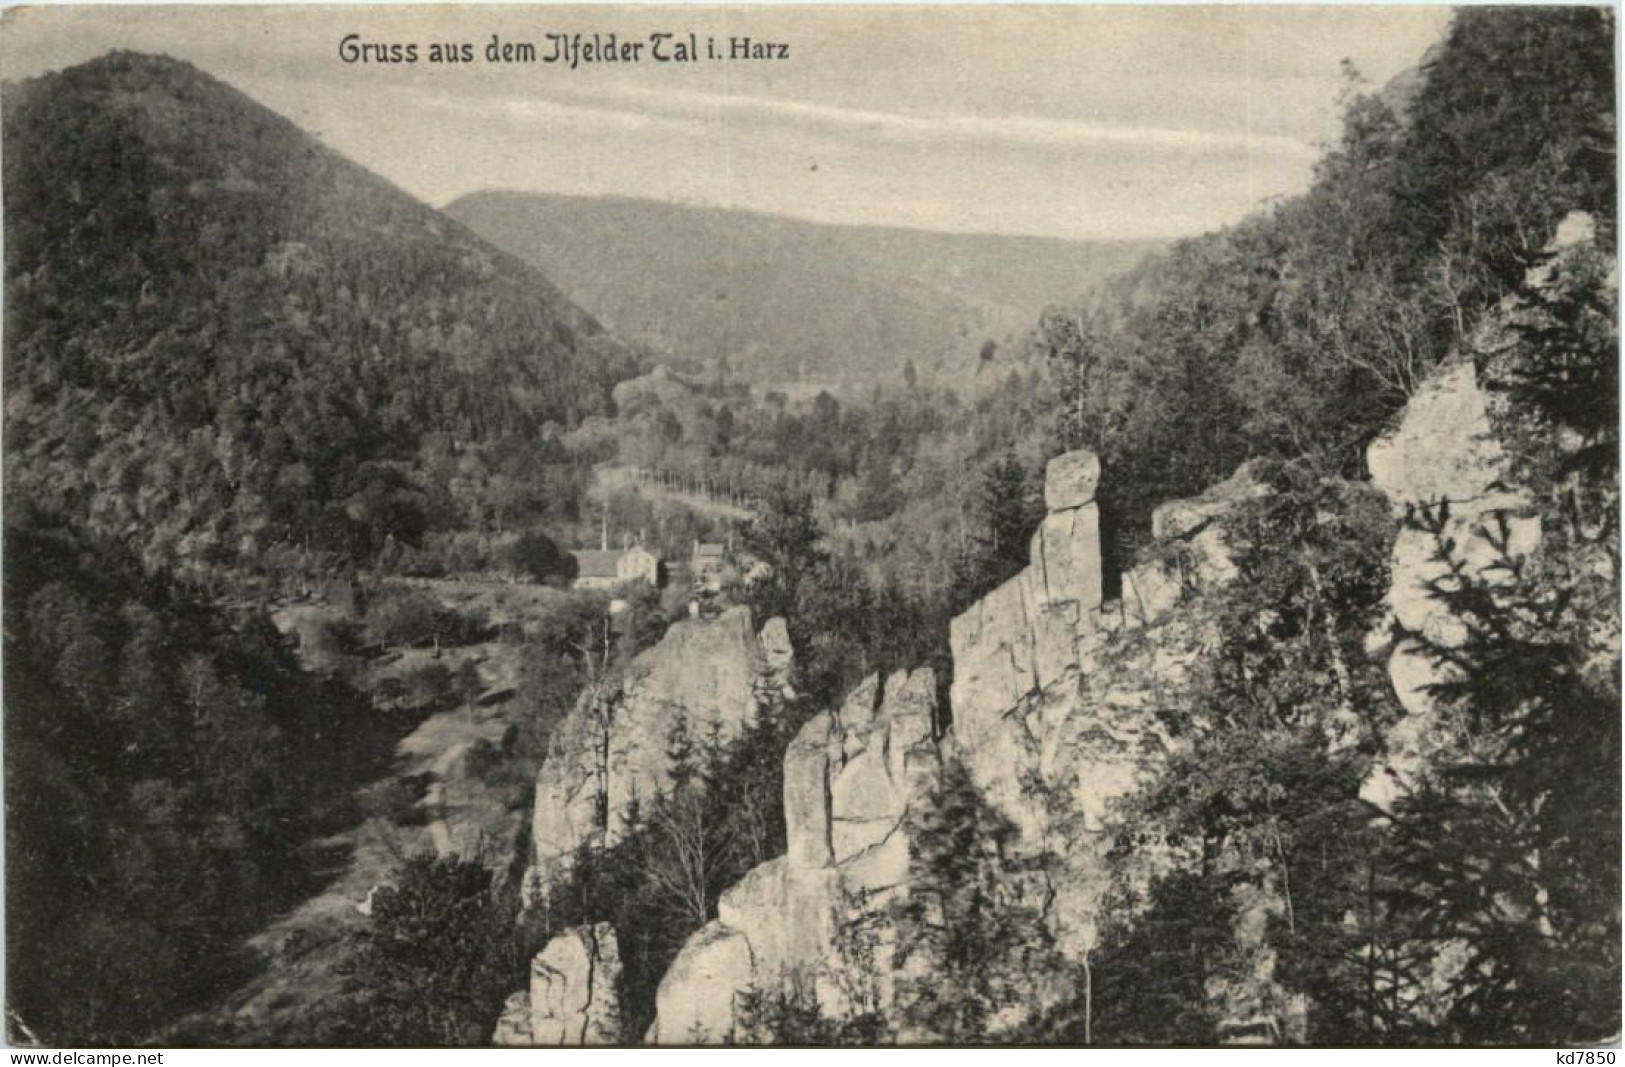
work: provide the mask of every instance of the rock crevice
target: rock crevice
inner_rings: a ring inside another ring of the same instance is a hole
[[[824,1009],[836,1015],[848,1010],[841,991],[838,929],[854,907],[872,906],[907,883],[909,857],[905,827],[911,806],[928,792],[937,778],[941,759],[933,731],[936,683],[932,671],[895,672],[883,686],[877,675],[863,681],[837,711],[821,713],[804,725],[786,751],[784,770],[787,854],[755,868],[719,900],[718,917],[691,937],[662,981],[657,996],[657,1018],[646,1039],[653,1043],[716,1043],[732,1038],[737,997],[750,990],[771,991],[793,976],[810,979]],[[876,960],[879,972],[890,970],[885,960]]]
[[[658,643],[634,658],[622,679],[589,688],[555,731],[547,757],[537,775],[532,830],[532,869],[525,886],[532,899],[564,874],[583,843],[606,848],[625,834],[625,817],[638,800],[653,798],[670,787],[668,741],[680,718],[694,737],[707,736],[712,730],[723,743],[737,737],[755,722],[760,711],[791,695],[792,654],[783,619],[771,619],[757,635],[747,607],[735,606],[714,618],[676,621]]]
[[[1110,807],[1160,769],[1170,743],[1155,717],[1158,687],[1173,692],[1195,654],[1197,635],[1171,611],[1188,586],[1157,563],[1135,571],[1134,580],[1158,596],[1158,611],[1129,614],[1103,602],[1097,487],[1101,468],[1092,453],[1076,452],[1053,459],[1045,475],[1046,516],[1031,542],[1031,564],[951,622],[953,727],[936,737],[935,678],[928,669],[865,679],[838,708],[809,720],[787,749],[784,766],[787,855],[756,868],[722,896],[718,918],[690,939],[661,985],[650,1042],[723,1041],[733,1032],[732,1004],[744,990],[770,991],[792,978],[811,983],[826,1014],[850,1011],[843,992],[855,976],[842,974],[838,930],[861,906],[870,914],[908,891],[910,812],[930,794],[945,758],[957,753],[988,797],[1021,827],[1021,848],[1062,852],[1067,868],[1044,892],[1061,944],[1080,956],[1094,943],[1094,919],[1105,878],[1103,829]],[[1190,538],[1198,584],[1218,585],[1233,572],[1220,529],[1224,513],[1262,490],[1246,472],[1187,506],[1201,523],[1171,513],[1162,520],[1172,538]],[[879,1001],[889,1004],[893,976],[885,937],[873,967]],[[1057,825],[1059,810],[1080,814]]]
[[[618,943],[612,926],[606,923],[571,928],[551,941],[532,961],[529,986],[509,998],[492,1039],[494,1044],[506,1046],[588,1046],[617,1044],[623,1040],[617,985],[621,969]]]

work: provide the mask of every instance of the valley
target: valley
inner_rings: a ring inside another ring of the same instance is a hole
[[[399,701],[392,693],[444,668],[452,677],[472,668],[474,681],[464,690],[415,709],[415,720],[381,762],[382,774],[357,789],[360,820],[306,846],[329,857],[333,868],[321,890],[246,940],[258,960],[259,976],[208,1013],[182,1021],[170,1039],[183,1043],[200,1035],[261,1047],[330,1041],[339,1030],[347,969],[354,965],[354,932],[366,924],[373,895],[407,857],[422,853],[474,862],[505,876],[522,853],[518,843],[528,832],[528,782],[536,767],[513,749],[521,726],[536,714],[521,698],[523,645],[494,638],[446,648],[404,648],[369,660],[309,655],[302,661],[307,670],[349,673],[379,715]],[[543,587],[440,582],[427,586],[445,609],[482,620],[496,630],[544,625],[562,593]],[[320,600],[285,606],[274,618],[284,632],[304,634],[303,647],[320,646],[319,632],[346,623],[342,612]]]
[[[7,1036],[40,1045],[424,1048],[555,1045],[1341,1047],[1578,1045],[1616,1041],[1620,1023],[1618,297],[1611,14],[1595,8],[1473,8],[1386,89],[1348,80],[1340,127],[1303,191],[1181,241],[1087,241],[845,225],[631,196],[476,190],[435,209],[216,75],[170,56],[120,50],[4,85]],[[929,123],[762,98],[748,105],[914,146]],[[413,77],[391,48],[368,45],[369,75]],[[697,108],[697,91],[646,110]]]

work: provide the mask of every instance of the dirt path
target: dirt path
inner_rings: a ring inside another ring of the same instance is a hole
[[[250,939],[247,946],[266,959],[264,971],[209,1017],[209,1025],[229,1031],[235,1044],[299,1043],[317,1040],[340,1000],[345,966],[354,947],[353,932],[366,923],[370,894],[411,856],[425,852],[477,860],[500,872],[511,864],[515,843],[525,838],[530,814],[522,803],[523,775],[484,775],[474,752],[483,741],[497,746],[523,713],[515,701],[501,698],[514,690],[519,676],[520,649],[498,641],[442,650],[437,661],[453,671],[472,661],[480,675],[480,690],[471,701],[430,714],[396,742],[391,773],[357,792],[364,816],[357,824],[311,845],[332,858],[333,879],[321,890]],[[524,619],[558,591],[476,583],[441,583],[434,593],[459,611],[478,611],[493,623]],[[420,668],[437,656],[432,649],[412,649],[365,666],[366,688]],[[319,605],[298,604],[279,611],[278,625],[286,632],[308,633],[337,614]],[[409,801],[414,784],[424,790],[414,806]],[[404,801],[379,802],[379,796],[405,797]]]

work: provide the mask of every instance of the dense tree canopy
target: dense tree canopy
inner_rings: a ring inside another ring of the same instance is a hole
[[[512,941],[506,887],[476,863],[409,859],[377,895],[346,994],[350,1040],[448,1044],[482,1041],[528,950],[572,922],[611,921],[621,942],[629,1033],[643,1032],[665,967],[735,879],[784,850],[782,752],[801,724],[869,673],[928,663],[948,685],[948,619],[1025,566],[1044,460],[1077,446],[1099,453],[1108,589],[1148,542],[1153,508],[1221,481],[1246,459],[1269,492],[1234,516],[1237,581],[1197,609],[1212,637],[1187,689],[1158,710],[1177,747],[1164,775],[1115,817],[1189,861],[1145,884],[1116,881],[1086,970],[1060,961],[1011,823],[954,763],[914,822],[910,902],[895,916],[906,974],[896,1019],[822,1020],[804,994],[756,997],[746,1031],[861,1041],[918,1033],[967,1042],[1005,1038],[1039,976],[1051,996],[1020,1037],[1120,1044],[1208,1043],[1226,1021],[1212,991],[1258,965],[1234,936],[1238,916],[1263,897],[1279,902],[1254,932],[1281,997],[1304,1005],[1294,1039],[1318,1043],[1567,1043],[1619,1031],[1618,394],[1613,13],[1601,8],[1465,9],[1417,75],[1370,93],[1352,70],[1343,130],[1303,196],[1171,250],[1039,323],[1025,345],[984,346],[983,373],[1007,375],[966,397],[909,368],[880,387],[791,398],[729,383],[726,353],[710,377],[651,372],[539,276],[191,67],[123,53],[7,89],[5,104],[7,474],[5,683],[10,1011],[46,1040],[124,1044],[146,1039],[241,976],[231,946],[315,881],[300,842],[356,820],[354,786],[383,774],[397,719],[479,691],[478,669],[439,663],[440,645],[496,635],[417,588],[350,585],[344,621],[295,654],[268,620],[267,588],[303,598],[331,574],[569,578],[566,545],[613,523],[678,555],[691,539],[734,537],[766,567],[737,595],[790,625],[799,695],[730,744],[680,728],[667,739],[674,784],[637,807],[617,847],[585,853]],[[1463,642],[1407,634],[1446,671],[1429,696],[1470,730],[1390,812],[1359,800],[1399,708],[1377,647],[1394,528],[1386,504],[1362,480],[1365,448],[1448,355],[1476,360],[1511,473],[1545,539],[1523,556],[1492,523],[1493,578],[1465,567],[1436,507],[1407,520],[1438,535],[1436,599],[1465,623]],[[525,648],[512,696],[527,713],[502,750],[538,760],[575,700],[612,699],[618,672],[671,618],[650,592],[612,618],[603,599],[560,594],[537,626],[502,631]],[[352,643],[430,661],[368,701],[321,663]],[[1589,212],[1595,247],[1556,259],[1544,252],[1560,219]],[[583,506],[591,479],[618,473],[651,492],[599,488],[596,515]]]
[[[1187,241],[1106,286],[1090,301],[1046,314],[1035,341],[1054,361],[1061,396],[1060,435],[1065,444],[1091,447],[1102,455],[1105,534],[1117,565],[1147,536],[1150,509],[1161,500],[1194,494],[1252,456],[1301,457],[1328,471],[1359,475],[1365,446],[1441,358],[1467,338],[1482,315],[1516,287],[1564,216],[1577,209],[1612,220],[1615,201],[1613,15],[1600,7],[1561,10],[1464,10],[1417,76],[1371,94],[1353,83],[1341,139],[1319,163],[1311,190],[1223,232]]]
[[[7,481],[34,505],[129,544],[148,566],[252,567],[268,549],[285,547],[365,561],[393,538],[415,543],[430,526],[444,525],[449,480],[433,477],[430,450],[446,445],[469,456],[607,408],[609,386],[633,369],[633,357],[536,273],[310,139],[296,127],[194,69],[169,59],[119,53],[8,88],[5,101]]]

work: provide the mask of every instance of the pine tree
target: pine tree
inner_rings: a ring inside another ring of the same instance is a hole
[[[1394,906],[1413,920],[1418,936],[1436,946],[1463,945],[1468,958],[1447,976],[1449,1009],[1441,1037],[1471,1043],[1566,1044],[1599,1040],[1619,1029],[1620,730],[1618,661],[1600,670],[1594,658],[1595,619],[1575,613],[1574,587],[1551,584],[1552,574],[1512,551],[1506,522],[1484,533],[1498,559],[1487,572],[1467,565],[1460,547],[1444,534],[1448,510],[1427,508],[1415,519],[1434,534],[1443,574],[1429,584],[1430,594],[1466,628],[1464,640],[1446,643],[1422,632],[1404,635],[1433,660],[1442,678],[1427,690],[1467,741],[1434,763],[1416,790],[1395,805],[1395,863],[1401,877]]]
[[[955,561],[952,602],[959,611],[1021,570],[1028,562],[1029,541],[1043,516],[1042,503],[1031,473],[1013,451],[1006,451],[985,469],[978,484],[969,518],[970,536]]]
[[[1237,575],[1184,610],[1212,627],[1211,654],[1161,713],[1165,726],[1182,740],[1164,774],[1121,815],[1125,841],[1148,835],[1179,843],[1184,869],[1155,880],[1146,893],[1118,893],[1094,969],[1098,976],[1096,1040],[1113,1045],[1217,1041],[1223,1006],[1211,1001],[1209,986],[1264,992],[1236,938],[1237,898],[1274,902],[1259,945],[1277,960],[1268,983],[1308,999],[1307,1041],[1380,1043],[1396,1029],[1374,994],[1403,965],[1392,949],[1388,911],[1373,904],[1375,878],[1389,883],[1359,790],[1371,767],[1371,743],[1398,715],[1385,664],[1366,652],[1366,638],[1384,611],[1392,526],[1385,501],[1366,486],[1318,476],[1298,465],[1264,463],[1252,470],[1268,492],[1239,506],[1223,522]],[[1125,847],[1113,864],[1132,874],[1134,853]],[[1299,1038],[1283,1026],[1277,1039]]]
[[[1014,853],[1019,829],[984,798],[963,763],[949,761],[929,802],[911,815],[908,896],[897,908],[897,1011],[903,1039],[968,1044],[1011,1039],[1011,1030],[1025,1021],[1041,999],[1036,994],[1067,971],[1043,918],[1032,864]]]
[[[1465,953],[1467,959],[1441,973],[1448,1010],[1437,1032],[1446,1039],[1486,1043],[1573,1043],[1607,1037],[1620,1026],[1620,685],[1617,283],[1613,277],[1612,234],[1606,230],[1543,261],[1504,308],[1507,342],[1483,354],[1484,377],[1495,395],[1491,418],[1510,461],[1507,482],[1529,501],[1522,515],[1495,513],[1463,543],[1452,537],[1448,504],[1419,508],[1408,521],[1433,539],[1436,574],[1427,592],[1461,627],[1451,641],[1427,632],[1400,635],[1433,661],[1438,681],[1427,690],[1437,715],[1460,742],[1435,758],[1420,786],[1394,809],[1394,854],[1402,878],[1393,905],[1415,925],[1418,941],[1432,953]],[[1540,542],[1528,552],[1513,538],[1514,523],[1539,518]]]
[[[523,973],[512,934],[512,908],[493,895],[491,873],[478,863],[424,855],[408,860],[391,883],[374,893],[370,924],[359,932],[360,951],[349,966],[345,986],[345,1025],[341,1036],[346,1042],[390,1046],[462,1046],[486,1043],[504,998]]]

